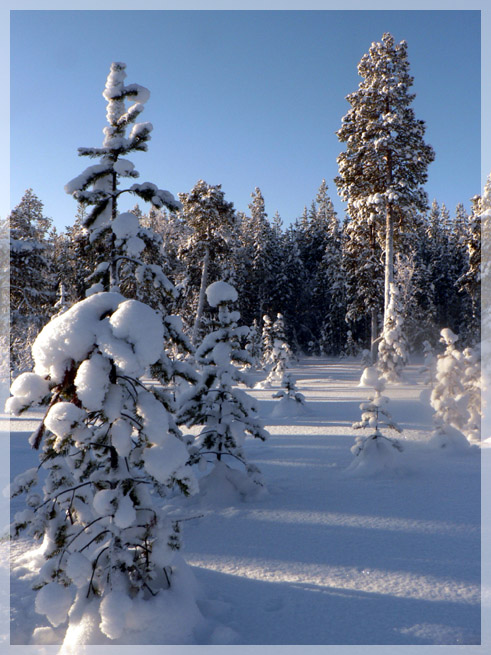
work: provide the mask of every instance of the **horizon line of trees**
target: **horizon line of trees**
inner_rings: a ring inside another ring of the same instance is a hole
[[[372,318],[360,289],[371,285],[379,288],[378,327],[383,323],[383,250],[360,267],[350,239],[349,218],[340,223],[323,179],[316,198],[291,225],[284,227],[277,211],[270,222],[260,188],[255,187],[248,215],[237,211],[226,199],[220,185],[210,185],[200,180],[189,193],[179,193],[182,210],[153,209],[144,214],[137,204],[129,211],[138,217],[142,225],[154,231],[159,239],[144,254],[147,264],[161,268],[179,291],[166,302],[168,312],[180,315],[190,336],[196,327],[200,293],[208,283],[221,279],[233,284],[238,292],[237,307],[244,323],[261,331],[266,316],[284,315],[287,340],[295,352],[310,355],[355,355],[371,347]],[[472,345],[480,340],[480,195],[475,195],[469,214],[459,202],[452,217],[445,205],[433,200],[430,210],[415,215],[411,231],[403,235],[404,243],[395,256],[394,276],[399,292],[405,336],[411,351],[422,351],[425,340],[437,347],[441,328],[448,327],[460,335],[462,343]],[[92,243],[83,222],[87,211],[80,205],[73,225],[58,233],[43,212],[43,204],[30,188],[10,216],[10,369],[18,373],[31,367],[30,348],[41,327],[54,315],[83,298],[94,283],[93,273],[101,245]],[[158,293],[148,282],[138,292],[138,298],[156,306]],[[137,297],[136,281],[130,275],[120,280],[128,297]],[[209,309],[202,308],[199,333],[212,319]],[[203,224],[213,225],[208,234],[196,228],[201,213]],[[203,252],[208,251],[206,277],[203,281]],[[375,263],[379,269],[378,280],[370,269]]]

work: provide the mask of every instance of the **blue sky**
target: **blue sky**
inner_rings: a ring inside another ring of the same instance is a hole
[[[221,184],[228,200],[245,212],[255,186],[261,187],[270,218],[277,209],[286,224],[295,219],[314,198],[322,178],[326,178],[332,198],[341,217],[345,213],[333,180],[337,172],[336,157],[343,148],[335,134],[348,107],[345,96],[358,87],[357,64],[372,42],[380,39],[384,30],[407,42],[414,83],[416,117],[426,121],[426,140],[436,149],[436,161],[429,167],[428,195],[453,210],[459,200],[469,207],[469,198],[483,189],[480,161],[480,13],[476,11],[112,11],[26,11],[11,12],[10,207],[17,205],[25,189],[31,186],[60,230],[73,223],[77,203],[63,192],[63,185],[91,162],[77,156],[77,146],[100,146],[105,119],[105,102],[101,95],[111,61],[126,61],[128,81],[148,86],[152,95],[141,118],[155,125],[148,152],[131,156],[141,175],[140,181],[151,181],[175,193],[189,190],[200,177],[211,184]]]

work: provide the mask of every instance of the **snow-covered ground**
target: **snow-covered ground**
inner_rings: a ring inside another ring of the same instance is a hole
[[[200,609],[204,617],[203,627],[186,643],[263,645],[274,644],[349,644],[476,645],[481,643],[481,451],[476,447],[456,452],[435,449],[429,443],[432,427],[432,409],[419,398],[424,388],[416,364],[407,368],[405,383],[387,386],[384,394],[390,397],[389,411],[404,433],[397,436],[405,446],[396,469],[369,477],[347,469],[354,457],[350,449],[360,432],[353,430],[352,423],[361,419],[359,405],[371,391],[358,386],[361,370],[357,361],[309,358],[290,368],[306,401],[306,413],[281,419],[272,416],[275,389],[253,390],[271,437],[266,443],[251,441],[246,446],[248,460],[260,467],[269,490],[262,496],[244,503],[228,494],[209,494],[190,499],[182,509],[193,518],[183,523],[183,557],[191,566],[201,590]],[[17,567],[11,576],[11,644],[29,644],[34,627],[46,625],[45,618],[35,613],[29,575]],[[24,418],[11,419],[11,475],[35,465],[37,454],[30,450],[26,441],[40,414],[32,411]],[[0,544],[2,572],[6,572],[7,544],[4,538]],[[27,546],[21,541],[12,545],[13,562]],[[20,509],[23,501],[15,499],[12,509]]]

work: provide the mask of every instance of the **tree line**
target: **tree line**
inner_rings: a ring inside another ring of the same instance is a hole
[[[236,211],[219,186],[199,181],[189,193],[179,193],[182,210],[153,209],[144,214],[138,205],[130,210],[154,235],[143,256],[148,265],[160,267],[174,284],[178,293],[164,298],[148,279],[142,286],[123,271],[121,281],[127,297],[134,297],[156,307],[164,301],[168,312],[180,315],[190,336],[195,328],[205,257],[207,284],[220,279],[232,283],[238,292],[237,306],[244,323],[262,331],[265,315],[274,319],[278,313],[283,314],[287,340],[294,351],[310,355],[355,355],[370,347],[372,312],[374,306],[380,328],[383,312],[383,251],[364,258],[365,243],[352,239],[352,225],[347,218],[340,224],[323,179],[316,198],[292,224],[284,227],[277,212],[270,222],[259,187],[253,192],[249,215]],[[429,210],[414,217],[412,227],[400,237],[402,242],[395,255],[394,278],[399,289],[405,336],[411,350],[421,350],[425,340],[435,345],[444,326],[459,334],[465,344],[479,341],[480,305],[480,196],[474,196],[470,213],[460,203],[452,216],[445,205],[434,200]],[[100,283],[105,271],[94,274],[99,256],[104,254],[104,245],[92,243],[83,222],[87,210],[80,206],[73,225],[58,233],[44,214],[42,202],[30,188],[10,215],[11,301],[11,369],[18,371],[31,368],[30,347],[40,329],[54,314],[84,298],[89,289]],[[209,310],[203,307],[199,331],[212,319]]]

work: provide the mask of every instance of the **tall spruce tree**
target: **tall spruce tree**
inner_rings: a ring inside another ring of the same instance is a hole
[[[192,338],[193,343],[197,343],[205,304],[205,291],[211,279],[217,279],[223,261],[230,249],[230,242],[233,235],[236,218],[233,203],[226,201],[220,184],[216,185],[211,185],[200,179],[189,193],[180,193],[179,197],[182,204],[182,217],[184,222],[189,229],[189,237],[183,245],[181,255],[191,272],[193,268],[198,270],[200,279],[198,286],[199,291],[196,306],[196,298],[192,303],[196,308]]]
[[[481,304],[481,216],[483,212],[482,204],[482,200],[480,196],[474,196],[472,199],[472,208],[462,240],[463,244],[467,248],[468,262],[463,273],[457,281],[458,289],[466,293],[470,301],[470,316],[466,326],[469,340],[474,343],[480,342]]]
[[[424,210],[427,206],[427,198],[422,186],[426,182],[428,165],[434,158],[433,149],[424,142],[425,123],[416,119],[411,105],[415,95],[408,92],[414,81],[410,75],[406,41],[396,44],[391,34],[384,32],[381,42],[372,43],[368,53],[363,56],[358,66],[358,73],[363,78],[357,91],[346,96],[351,108],[342,120],[342,127],[337,133],[339,140],[346,144],[346,151],[338,156],[339,174],[335,181],[342,198],[348,202],[348,213],[352,222],[366,232],[366,226],[373,226],[373,235],[385,254],[384,297],[384,313],[388,308],[390,297],[390,285],[394,280],[394,240],[411,225],[411,218],[417,210]],[[373,332],[376,322],[372,320],[372,344],[376,336]],[[375,245],[369,248],[376,257]]]

